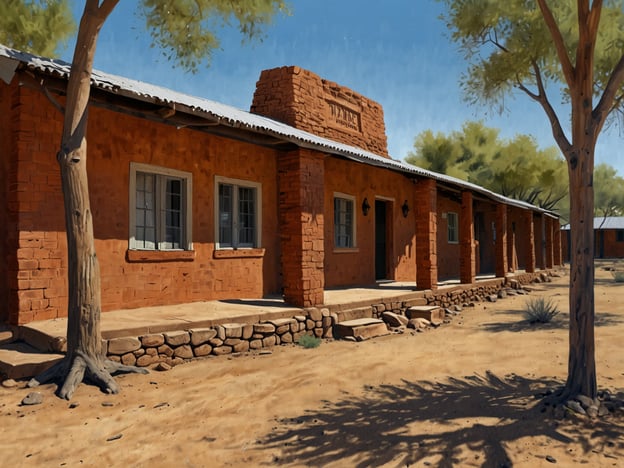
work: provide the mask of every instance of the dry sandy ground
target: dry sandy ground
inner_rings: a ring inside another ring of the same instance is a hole
[[[314,350],[294,346],[276,347],[271,354],[212,358],[183,365],[166,372],[118,377],[123,391],[118,395],[105,395],[93,387],[81,385],[70,403],[54,397],[54,385],[43,386],[44,402],[37,406],[18,406],[29,389],[0,389],[0,466],[27,466],[208,466],[435,466],[484,467],[624,466],[624,417],[610,417],[595,422],[570,417],[557,421],[534,395],[563,383],[567,368],[567,274],[553,283],[537,285],[533,293],[555,298],[562,312],[550,325],[531,325],[522,319],[526,297],[514,297],[464,310],[452,323],[423,333],[405,333],[362,342],[326,342]],[[624,356],[621,346],[624,336],[624,283],[615,284],[609,273],[598,267],[596,294],[596,355],[600,388],[624,393]]]

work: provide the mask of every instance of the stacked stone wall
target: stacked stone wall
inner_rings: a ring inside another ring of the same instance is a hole
[[[301,309],[301,313],[290,318],[273,319],[255,323],[227,323],[205,328],[194,328],[143,335],[138,337],[118,337],[105,340],[104,347],[109,359],[128,365],[145,367],[160,363],[165,363],[172,366],[197,358],[228,355],[295,343],[304,335],[327,339],[334,339],[333,327],[338,323],[365,317],[381,319],[384,311],[404,315],[410,306],[432,305],[448,308],[454,306],[468,307],[495,296],[504,297],[503,291],[546,278],[549,273],[543,272],[521,274],[508,279],[499,279],[483,282],[468,288],[461,286],[436,291],[426,290],[381,300],[371,304],[362,304],[346,309],[340,306],[322,308],[312,307]]]

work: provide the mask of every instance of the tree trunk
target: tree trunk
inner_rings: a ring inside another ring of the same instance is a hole
[[[61,398],[69,399],[83,378],[87,378],[108,393],[118,393],[118,387],[111,375],[113,371],[131,371],[146,372],[146,370],[124,366],[106,360],[101,345],[100,316],[101,308],[99,266],[95,250],[92,217],[89,198],[87,170],[87,146],[86,133],[91,74],[99,30],[117,1],[106,1],[99,6],[99,0],[88,0],[80,23],[68,86],[61,148],[57,156],[60,169],[64,201],[68,256],[68,279],[69,289],[68,308],[67,353],[65,359],[30,382],[30,387],[58,377],[65,380],[58,393]]]
[[[594,248],[593,212],[594,204],[593,175],[593,147],[581,152],[590,157],[576,159],[573,154],[569,159],[570,197],[570,232],[571,236],[570,263],[570,279],[569,302],[570,311],[568,376],[564,392],[565,400],[580,394],[593,398],[597,396],[594,329]]]

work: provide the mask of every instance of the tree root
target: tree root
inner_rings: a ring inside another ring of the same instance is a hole
[[[68,356],[28,382],[28,387],[32,388],[51,381],[63,381],[63,385],[57,390],[57,395],[61,398],[69,400],[79,385],[83,380],[98,386],[104,392],[116,395],[119,391],[119,386],[112,376],[121,373],[132,373],[145,374],[149,373],[148,369],[133,366],[129,366],[108,360],[94,359],[77,350],[73,355],[73,360]]]

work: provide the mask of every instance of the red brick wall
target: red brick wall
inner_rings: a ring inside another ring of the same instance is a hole
[[[247,297],[256,298],[280,290],[279,265],[279,242],[275,227],[277,223],[276,151],[192,131],[154,123],[118,113],[91,108],[88,132],[88,171],[97,251],[102,273],[102,307],[103,311],[204,300]],[[60,115],[40,93],[20,88],[20,111],[16,118],[20,136],[16,144],[18,184],[9,194],[9,206],[15,206],[18,211],[19,248],[16,255],[20,273],[9,272],[16,280],[11,293],[16,299],[9,307],[20,314],[9,319],[13,324],[66,315],[66,261],[63,207],[57,163],[54,156],[60,139],[61,125]],[[128,193],[130,161],[191,172],[193,176],[193,240],[195,257],[190,261],[129,262],[126,258],[129,232]],[[214,175],[262,183],[262,246],[265,250],[263,257],[245,258],[214,258]]]
[[[413,228],[416,232],[416,283],[419,289],[433,289],[437,288],[439,273],[438,265],[440,248],[437,239],[439,231],[438,201],[440,197],[435,179],[418,179],[415,184],[414,211],[416,218],[413,224]]]
[[[392,252],[389,260],[392,279],[399,281],[415,281],[416,273],[415,244],[415,232],[414,187],[413,183],[401,175],[391,171],[333,158],[325,158],[325,200],[324,205],[327,216],[325,222],[325,283],[327,287],[351,285],[375,284],[375,198],[392,199],[391,207],[392,231]],[[352,250],[335,250],[334,245],[334,192],[344,193],[355,197],[354,207],[356,219],[356,248]],[[364,198],[368,199],[371,209],[367,216],[364,216],[361,208]],[[402,216],[401,206],[407,198],[410,209],[407,219]]]
[[[612,229],[610,230],[604,230],[603,238],[604,246],[603,250],[604,258],[624,258],[624,242],[617,242],[617,231]],[[596,239],[599,235],[599,231],[596,231]],[[597,248],[596,253],[597,254],[601,253]]]
[[[515,241],[515,263],[516,261],[519,269],[526,269],[527,263],[527,259],[529,255],[528,245],[529,239],[532,235],[532,230],[528,229],[532,226],[526,221],[525,210],[515,207],[509,207],[508,218],[508,242],[512,242],[513,237]],[[513,235],[510,233],[515,225],[515,234]],[[512,259],[511,257],[508,262],[513,266]]]
[[[388,156],[383,110],[381,105],[347,88],[323,79],[311,72],[294,66],[264,70],[259,78],[251,107],[251,112],[272,118],[302,130],[340,142],[359,147],[383,156]]]
[[[9,216],[15,228],[15,244],[10,256],[8,276],[10,281],[9,302],[9,322],[14,324],[56,317],[63,314],[66,308],[66,267],[64,223],[62,215],[62,202],[59,171],[55,155],[60,140],[61,124],[61,115],[39,92],[16,86],[12,88],[14,93],[14,110],[12,117],[15,131],[12,143],[14,150],[8,197]]]
[[[459,243],[448,243],[448,217],[445,215],[449,212],[457,213],[459,221],[461,217],[461,203],[446,196],[444,196],[439,192],[437,198],[437,242],[438,274],[441,281],[452,279],[458,279],[460,275],[460,247]]]
[[[475,253],[476,269],[476,274],[494,274],[496,265],[494,233],[492,227],[496,221],[496,205],[478,200],[475,204],[475,219],[481,223],[479,227],[475,226],[475,233],[478,229],[479,236],[477,249]]]
[[[279,156],[279,202],[280,206],[279,219],[281,243],[281,259],[285,301],[301,307],[318,306],[324,302],[324,288],[325,282],[323,270],[324,256],[323,234],[325,223],[323,210],[324,186],[324,155],[307,150],[300,150]]]
[[[13,88],[9,88],[4,82],[0,80],[0,208],[0,244],[0,323],[7,320],[9,311],[9,283],[8,268],[15,270],[15,258],[9,259],[9,253],[15,251],[15,225],[9,218],[9,213],[7,203],[8,192],[10,184],[10,174],[14,174],[11,163],[14,154],[11,137],[13,130],[12,123],[11,98]],[[9,268],[9,260],[13,264]]]

